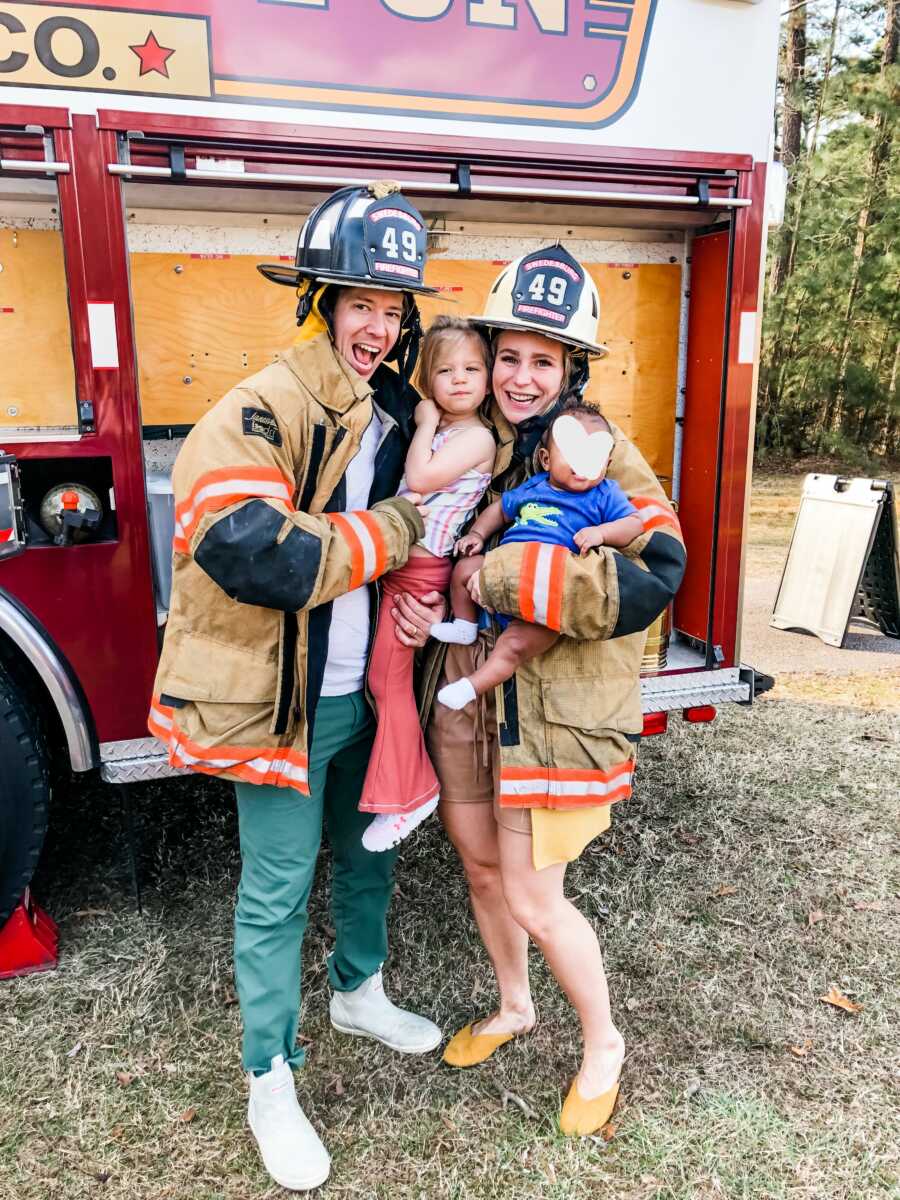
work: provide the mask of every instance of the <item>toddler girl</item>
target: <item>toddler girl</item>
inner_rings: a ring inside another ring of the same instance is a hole
[[[412,680],[414,650],[399,643],[390,613],[393,596],[405,592],[418,599],[430,591],[446,592],[451,575],[451,555],[459,533],[489,485],[496,450],[493,436],[477,415],[488,391],[489,347],[481,333],[462,319],[439,315],[423,338],[419,372],[420,389],[425,397],[415,408],[416,431],[407,454],[405,474],[397,495],[419,493],[428,509],[423,540],[412,548],[406,565],[383,577],[382,600],[366,681],[377,706],[378,724],[359,809],[377,814],[363,834],[363,844],[369,851],[385,851],[398,843],[438,806],[439,784],[426,750],[419,721]]]
[[[623,548],[643,533],[642,520],[617,483],[604,477],[613,444],[609,424],[598,410],[579,400],[566,404],[544,436],[538,455],[543,470],[487,507],[455,548],[461,556],[452,573],[451,599],[454,620],[433,625],[430,633],[440,641],[470,644],[477,636],[478,573],[484,561],[481,552],[488,537],[505,529],[501,542],[519,541],[561,546],[583,555],[596,546]],[[508,679],[527,660],[550,649],[560,635],[540,623],[540,614],[535,613],[536,624],[495,614],[502,631],[485,663],[470,676],[445,686],[438,693],[438,701],[456,710]],[[547,609],[553,604],[553,573],[548,560],[543,563],[539,552],[534,561],[535,576],[547,572]]]

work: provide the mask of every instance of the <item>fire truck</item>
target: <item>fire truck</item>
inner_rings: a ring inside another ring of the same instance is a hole
[[[589,393],[638,445],[677,506],[688,549],[687,575],[673,607],[651,631],[642,685],[646,734],[663,732],[670,713],[709,720],[718,704],[752,701],[755,674],[740,661],[741,587],[760,322],[760,287],[779,20],[776,0],[158,0],[69,3],[0,0],[0,927],[8,920],[29,881],[45,836],[53,763],[121,785],[174,773],[146,726],[151,686],[167,615],[173,525],[171,466],[189,428],[238,380],[262,367],[295,336],[294,297],[258,276],[257,261],[293,260],[298,226],[321,195],[347,184],[394,179],[425,214],[431,235],[427,278],[441,293],[422,305],[425,324],[439,310],[478,313],[502,262],[558,238],[590,269],[601,295],[601,336],[611,353],[593,368]]]

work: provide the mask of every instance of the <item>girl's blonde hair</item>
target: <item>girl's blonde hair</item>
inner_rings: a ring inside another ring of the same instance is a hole
[[[464,318],[441,314],[436,317],[427,330],[422,340],[417,375],[417,387],[423,396],[432,399],[430,382],[447,349],[469,338],[476,339],[489,378],[491,373],[492,359],[489,343],[479,329]]]

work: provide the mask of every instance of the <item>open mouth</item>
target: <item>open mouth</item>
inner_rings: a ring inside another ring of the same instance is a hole
[[[506,391],[507,398],[512,405],[519,408],[527,408],[532,406],[538,402],[539,398],[536,394],[526,393],[521,393]]]
[[[381,352],[380,348],[367,343],[353,343],[351,347],[351,351],[355,367],[361,371],[368,371],[372,369],[375,364],[378,357]]]

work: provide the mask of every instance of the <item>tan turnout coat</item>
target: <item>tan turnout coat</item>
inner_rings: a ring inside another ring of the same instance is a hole
[[[613,425],[614,446],[608,471],[639,511],[645,532],[623,552],[601,547],[580,558],[563,547],[534,543],[514,543],[488,552],[481,574],[481,596],[496,611],[547,626],[563,634],[551,649],[522,666],[508,683],[497,689],[497,714],[500,749],[500,805],[507,807],[579,808],[602,805],[630,795],[637,743],[643,726],[639,674],[648,626],[673,598],[684,572],[685,552],[678,520],[656,477],[635,446]],[[495,403],[491,416],[499,441],[489,501],[522,482],[529,473],[520,465],[510,470],[515,434]],[[443,664],[442,652],[429,655],[420,711],[426,718]]]
[[[308,794],[310,616],[330,601],[404,563],[423,526],[417,510],[407,500],[387,499],[362,513],[325,513],[373,415],[372,388],[343,362],[324,333],[283,353],[278,360],[230,391],[190,432],[172,473],[176,515],[171,604],[148,726],[167,746],[171,764],[239,780],[290,787]],[[379,411],[389,437],[394,433],[389,415]],[[311,641],[327,643],[327,625]]]

